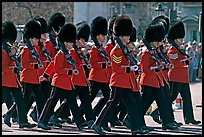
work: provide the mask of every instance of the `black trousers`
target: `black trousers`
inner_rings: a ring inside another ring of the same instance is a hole
[[[172,106],[171,108],[168,103],[170,103],[168,102],[170,101],[166,100],[166,98],[164,94],[163,88],[158,88],[147,86],[142,86],[142,97],[143,111],[143,115],[147,114],[146,113],[146,112],[150,106],[153,102],[155,100],[159,109],[162,121],[163,121],[163,124],[167,124],[173,122],[173,120],[168,117],[171,117],[171,115],[170,115],[172,110]],[[144,122],[143,125],[146,125]]]
[[[17,118],[17,112],[15,108],[14,110],[12,106],[16,104],[14,101],[13,97],[11,93],[12,92],[3,91],[3,88],[2,90],[2,104],[5,103],[8,110],[12,107],[12,111],[13,110],[10,115],[12,118]]]
[[[79,127],[85,121],[79,108],[77,102],[76,98],[75,93],[72,89],[71,91],[55,87],[52,87],[51,95],[50,96],[48,100],[47,100],[45,105],[43,111],[40,116],[39,121],[43,123],[47,124],[50,118],[53,114],[54,113],[54,109],[58,101],[58,100],[63,98],[67,100],[68,104],[70,104],[72,105],[69,105],[72,113],[75,120],[76,125]]]
[[[41,85],[39,84],[23,83],[24,98],[26,113],[27,114],[30,109],[31,106],[33,102],[32,103],[32,99],[33,97],[36,102],[37,108],[37,113],[39,118],[39,114],[40,115],[42,111],[46,100],[45,99],[41,89]]]
[[[114,115],[113,113],[112,117],[109,122],[115,124],[113,123],[117,120],[120,120],[122,122],[125,117],[127,113],[127,111],[126,111],[124,103],[121,101],[120,101],[115,110]]]
[[[136,130],[141,129],[142,125],[140,118],[141,115],[139,114],[140,112],[141,111],[137,108],[139,107],[134,107],[138,105],[135,99],[134,92],[130,89],[121,88],[117,87],[110,87],[112,88],[110,96],[110,98],[106,104],[103,108],[95,122],[95,124],[100,125],[98,126],[103,126],[109,121],[111,117],[114,112],[114,108],[117,106],[120,101],[123,101],[125,105],[125,107],[130,118],[131,125],[131,131],[135,131]]]
[[[169,108],[171,108],[171,113],[168,115],[171,120],[174,120],[174,115],[172,105],[172,103],[170,99],[170,85],[166,83],[165,82],[163,88],[162,86],[163,90],[164,96],[166,100],[167,101],[168,101]],[[157,107],[152,111],[154,112],[158,114],[159,114],[159,108]]]
[[[25,109],[25,104],[23,98],[22,93],[20,88],[15,88],[7,87],[3,86],[2,89],[2,99],[3,101],[6,100],[7,96],[5,95],[9,95],[6,93],[9,93],[13,95],[15,102],[7,112],[7,114],[11,115],[13,113],[13,109],[16,107],[17,107],[17,111],[18,115],[19,123],[20,124],[26,123],[28,121],[27,118],[26,112]]]
[[[94,81],[90,81],[91,85],[91,92],[90,90],[91,98],[91,102],[93,102],[93,101],[96,97],[100,89],[102,91],[103,95],[104,96],[101,96],[99,100],[95,106],[94,105],[93,111],[96,116],[98,116],[98,115],[101,111],[104,106],[109,99],[110,97],[110,88],[108,83],[102,83]]]
[[[134,107],[138,107],[135,109],[138,110],[138,114],[140,115],[140,121],[142,124],[143,127],[145,122],[145,121],[143,113],[143,110],[142,97],[140,93],[141,92],[134,92],[135,101],[137,102],[137,106]],[[128,115],[128,114],[124,116],[123,120],[128,120],[131,125],[131,123],[130,119]]]
[[[169,84],[170,82],[170,99],[171,103],[177,98],[178,94],[179,93],[180,93],[183,101],[183,113],[184,121],[189,121],[194,120],[194,116],[193,111],[192,102],[190,88],[189,84],[187,83],[174,82],[170,81]]]
[[[77,97],[78,95],[81,102],[82,112],[82,113],[84,112],[86,120],[95,120],[96,117],[94,113],[93,112],[92,108],[90,95],[89,92],[89,88],[86,86],[75,86],[75,87],[74,91]],[[55,113],[56,116],[57,114],[57,116],[61,114],[61,113],[65,113],[67,110],[68,109],[69,111],[69,105],[73,105],[72,104],[68,104],[66,100],[60,105],[60,106]]]
[[[45,100],[47,100],[49,98],[51,90],[51,86],[50,81],[43,81],[40,83],[41,87],[41,91],[43,94]],[[32,108],[31,107],[35,100],[34,101],[34,96],[31,97],[28,107],[29,105],[30,107],[28,108]],[[37,116],[37,107],[36,105],[31,113],[35,113]]]

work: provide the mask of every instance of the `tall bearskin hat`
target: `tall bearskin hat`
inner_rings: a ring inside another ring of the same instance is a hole
[[[77,32],[76,39],[78,39],[83,38],[85,41],[86,43],[88,41],[90,34],[90,27],[87,22],[83,21],[81,22],[76,24]]]
[[[129,39],[129,42],[135,42],[136,40],[136,27],[134,25],[133,28],[132,34]]]
[[[45,19],[46,18],[40,17],[36,17],[35,19],[40,22],[41,26],[42,35],[43,34],[48,32],[48,28],[47,23]]]
[[[176,23],[171,26],[168,33],[167,38],[172,40],[182,38],[186,37],[185,36],[185,32],[184,25],[182,21],[177,21]]]
[[[156,24],[150,24],[146,30],[145,33],[145,39],[150,42],[152,42],[156,41],[160,42],[164,39],[165,35],[165,29],[163,25],[163,23],[159,22]]]
[[[113,17],[109,19],[108,24],[108,33],[111,34],[113,33],[113,25],[117,17],[116,15],[114,16]]]
[[[98,17],[94,18],[91,24],[91,35],[92,37],[96,37],[98,35],[102,34],[103,35],[107,35],[107,28],[108,24],[106,18],[105,18],[101,16],[96,16]]]
[[[168,17],[164,15],[159,15],[161,16],[157,16],[157,17],[153,19],[152,24],[156,24],[158,22],[162,22],[164,25],[166,32],[167,35],[169,28],[169,22],[170,22]]]
[[[10,41],[8,42],[14,43],[17,37],[17,30],[15,24],[11,21],[7,21],[3,23],[2,28],[2,41],[5,41],[3,40],[8,41]]]
[[[48,21],[48,31],[50,32],[52,29],[53,27],[54,31],[59,32],[60,28],[65,24],[65,15],[61,13],[56,13],[52,15]]]
[[[24,31],[24,33],[27,38],[36,38],[40,39],[41,37],[41,26],[40,22],[34,19],[33,19],[29,21],[25,24]]]
[[[69,23],[67,24],[65,24],[60,30],[58,36],[59,41],[64,42],[70,42],[75,43],[76,39],[76,28],[73,24]]]
[[[131,36],[133,28],[133,24],[132,21],[128,16],[122,15],[123,16],[118,16],[114,23],[113,28],[114,32],[116,36]]]

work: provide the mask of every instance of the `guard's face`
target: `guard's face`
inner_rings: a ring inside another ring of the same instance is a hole
[[[46,40],[46,33],[42,34],[41,35],[41,40],[44,41]]]
[[[175,39],[175,42],[179,45],[183,45],[183,39],[182,38],[180,39]]]
[[[83,48],[86,46],[86,42],[85,41],[83,38],[80,38],[78,41],[78,45]]]
[[[39,39],[37,38],[31,38],[30,41],[33,46],[39,45],[38,44]]]
[[[121,41],[125,44],[129,43],[130,36],[120,36]]]
[[[73,48],[73,43],[71,42],[64,42],[64,44],[67,50],[69,50]]]
[[[106,36],[101,34],[97,36],[97,38],[100,44],[103,44],[104,43],[106,38],[105,39]]]

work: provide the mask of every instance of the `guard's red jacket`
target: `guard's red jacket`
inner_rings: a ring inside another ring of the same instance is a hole
[[[168,84],[168,78],[166,74],[167,72],[167,70],[161,70],[158,72],[156,72],[162,79],[164,83]],[[164,60],[161,59],[160,61],[162,62]]]
[[[46,40],[44,43],[45,48],[46,48],[50,55],[52,59],[54,58],[57,52],[55,48],[54,47],[54,46],[51,41],[52,40]],[[52,60],[46,68],[45,67],[44,73],[51,78],[53,77],[54,73],[54,63]]]
[[[90,63],[92,66],[90,70],[89,76],[89,80],[91,80],[103,83],[108,83],[108,78],[107,69],[102,69],[102,64],[99,62],[106,62],[106,59],[101,56],[97,47],[92,47],[90,50],[90,57],[89,59]],[[102,47],[103,49],[105,48],[103,47]]]
[[[162,78],[158,73],[159,72],[155,72],[155,71],[150,69],[151,66],[156,66],[156,61],[152,59],[151,54],[147,51],[143,52],[143,53],[141,57],[141,68],[143,72],[142,72],[140,80],[140,84],[143,85],[149,86],[157,88],[159,88],[164,85]]]
[[[130,66],[130,62],[129,61],[125,56],[122,51],[122,49],[117,46],[115,46],[111,51],[110,55],[111,59],[112,67],[111,65],[112,71],[112,75],[111,73],[110,81],[109,85],[112,86],[123,88],[132,89],[136,88],[136,85],[135,80],[132,80],[131,73],[135,73],[134,72],[126,73],[126,68],[123,66]]]
[[[72,90],[72,89],[74,86],[71,79],[72,78],[72,74],[70,75],[68,75],[68,70],[71,69],[72,71],[72,66],[68,63],[64,53],[61,50],[55,55],[54,60],[54,71],[55,71],[54,75],[52,79],[51,85],[53,86],[67,90]]]
[[[114,48],[114,46],[111,42],[110,40],[105,46],[104,49],[108,55],[108,56],[110,60],[110,53],[113,48]],[[107,66],[107,72],[108,78],[109,80],[112,72],[111,67],[111,66]]]
[[[53,57],[54,59],[54,55],[55,56],[57,52],[56,49],[55,49],[53,44],[52,44],[51,40],[46,40],[44,43],[45,48],[46,48],[49,53],[52,59]]]
[[[188,71],[188,67],[189,66],[185,65],[185,62],[181,62],[181,60],[186,58],[186,56],[182,54],[175,48],[171,46],[167,53],[168,56],[170,60],[174,66],[174,68],[169,70],[168,74],[169,80],[170,81],[185,83],[189,83]]]
[[[5,50],[2,50],[2,86],[16,88],[18,88],[17,76],[14,72],[14,71],[13,67],[16,66],[15,62],[11,60],[11,59],[8,54]]]
[[[34,84],[40,84],[39,79],[38,69],[36,69],[34,68],[34,64],[37,64],[37,60],[34,59],[31,55],[31,54],[30,50],[26,47],[25,46],[22,50],[21,55],[21,62],[23,69],[20,75],[20,81],[22,82]],[[37,47],[37,46],[35,46],[34,48],[36,51]]]
[[[41,60],[44,67],[41,69],[36,70],[38,71],[38,75],[40,76],[43,75],[44,72],[49,62],[50,62],[48,58],[44,55],[42,50],[41,49],[39,45],[35,46],[36,50],[39,55],[40,60]]]
[[[75,64],[77,69],[79,72],[79,74],[77,75],[73,75],[72,80],[72,81],[75,87],[76,86],[87,86],[86,76],[85,73],[83,65],[84,64],[84,60],[79,58],[78,54],[77,53],[74,49],[71,49],[69,52],[74,61]]]

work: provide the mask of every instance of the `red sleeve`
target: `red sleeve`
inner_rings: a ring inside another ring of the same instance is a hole
[[[9,68],[11,63],[11,60],[9,56],[6,51],[2,51],[2,72],[7,73],[13,73],[13,68]]]
[[[55,71],[54,70],[54,61],[52,60],[46,68],[44,72],[45,73],[48,75],[49,75],[49,77],[53,75]]]
[[[91,48],[90,52],[90,56],[89,60],[91,65],[92,65],[92,68],[95,68],[100,69],[101,67],[101,63],[100,65],[98,57],[100,56],[99,52],[97,48]]]
[[[125,57],[124,55],[123,57],[123,54],[121,50],[112,50],[110,54],[111,58],[112,68],[113,71],[122,74],[120,73],[125,74],[126,72],[125,73],[126,69],[127,68],[122,67],[124,64],[124,66],[129,64],[129,63]],[[127,61],[124,61],[125,60]]]
[[[69,53],[72,58],[73,58],[74,62],[74,63],[76,66],[77,67],[80,65],[81,61],[81,60],[75,50],[70,50]]]
[[[140,64],[143,71],[143,72],[148,73],[152,73],[152,69],[151,71],[150,68],[152,65],[153,67],[155,63],[152,63],[149,61],[156,62],[152,60],[151,57],[150,53],[146,52],[142,52],[144,53],[141,55],[141,60]]]
[[[104,49],[108,55],[109,59],[110,57],[110,53],[114,46],[110,43],[107,43],[105,47],[104,48]]]
[[[27,48],[23,48],[21,54],[20,59],[21,57],[21,63],[23,68],[30,69],[34,69],[34,64],[31,64],[31,59],[32,57],[29,49]]]
[[[65,59],[65,55],[61,52],[58,52],[54,58],[54,63],[55,73],[66,75],[68,75],[68,69],[65,69],[65,65],[64,67],[65,61],[64,63]],[[71,67],[70,68],[71,70]]]
[[[53,58],[54,58],[56,54],[56,50],[53,45],[51,41],[45,41],[44,44],[45,47],[49,53],[52,59]]]
[[[180,62],[181,59],[185,59],[186,58],[184,54],[183,56],[178,50],[174,48],[170,48],[167,53],[168,56],[171,62],[174,66],[174,68],[179,68],[185,66],[185,62]]]

